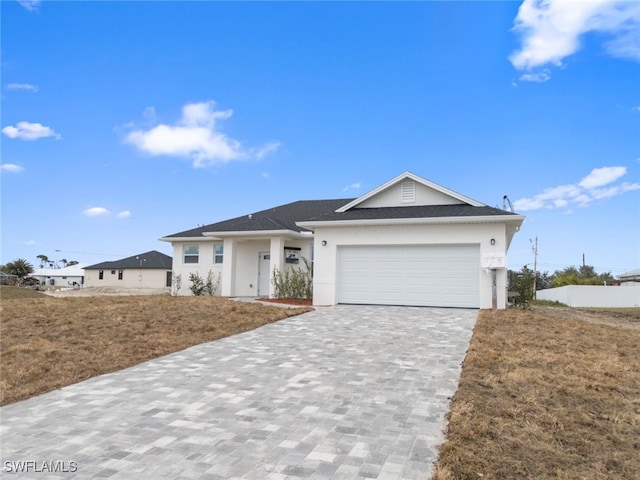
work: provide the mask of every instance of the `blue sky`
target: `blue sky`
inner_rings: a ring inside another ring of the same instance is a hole
[[[583,262],[616,274],[640,267],[640,2],[570,2],[555,0],[512,2],[44,2],[1,1],[1,151],[2,223],[0,264],[22,256],[35,264],[37,255],[96,263],[156,249],[170,254],[170,247],[158,237],[301,199],[359,197],[406,170],[489,205],[501,207],[505,193],[526,218],[507,255],[510,269],[534,263],[530,239],[539,238],[539,269],[552,271]]]

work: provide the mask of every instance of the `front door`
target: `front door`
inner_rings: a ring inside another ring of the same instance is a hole
[[[270,252],[259,252],[259,264],[258,273],[259,277],[258,282],[258,296],[268,297],[269,293],[269,289],[271,277],[270,274]]]

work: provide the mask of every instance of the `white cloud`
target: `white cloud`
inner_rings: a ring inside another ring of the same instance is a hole
[[[117,218],[121,218],[121,219],[125,218],[129,218],[133,215],[132,214],[130,211],[126,210],[127,211],[122,211],[117,214]]]
[[[522,81],[541,83],[548,81],[551,77],[547,69],[543,71],[536,73],[527,73],[520,76],[519,80]]]
[[[5,163],[7,164],[1,164],[0,167],[0,171],[4,172],[13,173],[19,173],[25,170],[24,169],[24,168],[18,165],[9,163]]]
[[[11,84],[7,84],[6,88],[9,90],[21,90],[30,91],[34,93],[38,92],[38,86],[26,83],[9,83]]]
[[[56,132],[51,127],[45,126],[39,123],[34,123],[22,121],[15,126],[7,126],[2,129],[2,133],[3,133],[10,138],[15,139],[27,140],[30,141],[48,137],[53,137],[57,139],[62,139],[61,135]]]
[[[361,189],[361,183],[357,182],[359,183],[355,183],[345,186],[342,191],[346,192],[350,190],[356,190],[356,191]]]
[[[110,211],[107,209],[103,207],[90,207],[92,208],[85,209],[82,213],[87,216],[91,217],[98,216],[106,216],[110,215]]]
[[[131,132],[124,139],[142,151],[151,155],[163,155],[193,158],[193,167],[200,168],[241,159],[254,158],[260,159],[277,149],[281,145],[277,142],[270,142],[263,146],[247,149],[238,141],[220,132],[217,128],[217,122],[229,118],[233,115],[233,110],[215,111],[215,101],[186,104],[183,108],[181,119],[174,125],[161,124],[147,130],[138,129]],[[145,110],[145,116],[147,120],[155,115],[155,111],[150,107]]]
[[[23,241],[24,245],[31,246],[35,245],[38,243],[34,240],[29,240],[25,242],[24,243]]]
[[[569,208],[572,204],[584,208],[594,201],[610,198],[631,191],[640,189],[640,183],[630,183],[626,182],[616,185],[610,185],[627,174],[627,167],[613,166],[593,169],[590,173],[577,183],[547,188],[540,193],[531,197],[524,198],[514,201],[514,210],[522,212],[544,208],[548,209]]]
[[[26,9],[30,11],[38,11],[40,6],[41,0],[18,0],[18,3]]]
[[[521,48],[508,58],[515,68],[521,70],[529,70],[549,64],[561,66],[564,59],[580,50],[582,36],[591,32],[609,35],[609,40],[603,43],[604,48],[610,56],[640,61],[640,2],[617,0],[586,0],[578,1],[556,0],[525,0],[521,5],[514,23],[513,30],[521,34]]]
[[[578,185],[584,188],[594,188],[603,186],[614,182],[623,176],[627,173],[626,167],[618,166],[611,167],[596,168],[588,175],[581,180]]]

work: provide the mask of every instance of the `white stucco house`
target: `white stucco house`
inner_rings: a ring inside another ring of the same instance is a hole
[[[57,269],[37,269],[29,276],[36,279],[40,282],[41,286],[66,288],[81,287],[84,283],[84,268],[88,265],[85,263],[79,263],[77,264]]]
[[[172,257],[154,250],[113,261],[107,261],[85,267],[85,287],[108,287],[131,288],[160,289],[169,289],[171,285]]]
[[[173,272],[185,279],[194,271],[205,277],[210,271],[221,278],[221,295],[226,296],[271,296],[275,292],[271,281],[273,269],[303,268],[302,256],[313,264],[313,305],[356,304],[378,304],[477,308],[506,307],[506,254],[512,239],[524,220],[523,216],[483,204],[411,173],[406,172],[358,198],[300,201],[162,237],[173,245]],[[189,295],[188,282],[183,280],[179,294]]]

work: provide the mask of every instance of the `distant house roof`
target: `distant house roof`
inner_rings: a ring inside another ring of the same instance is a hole
[[[162,240],[181,238],[206,237],[205,233],[226,232],[245,232],[287,230],[298,232],[310,231],[296,224],[306,222],[404,219],[452,217],[465,217],[518,215],[488,206],[477,206],[466,204],[414,206],[367,208],[355,208],[342,212],[337,210],[356,199],[350,199],[316,200],[298,201],[258,212],[165,236]]]
[[[618,276],[619,279],[624,281],[625,280],[635,280],[640,279],[640,269],[635,269],[628,272],[623,273],[619,275]]]
[[[30,276],[51,277],[57,277],[61,276],[72,277],[80,277],[84,276],[84,269],[87,264],[83,263],[77,264],[58,269],[39,269],[34,271]]]
[[[161,269],[168,270],[172,269],[172,257],[157,251],[154,250],[114,261],[108,261],[85,267],[85,269],[100,270],[119,269],[117,270],[132,269]]]
[[[17,275],[11,274],[6,273],[2,271],[0,271],[0,277],[12,277],[10,278],[16,277],[17,279]]]

